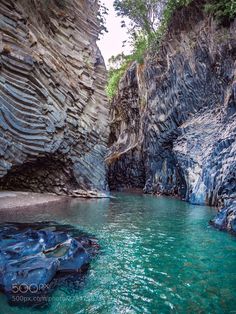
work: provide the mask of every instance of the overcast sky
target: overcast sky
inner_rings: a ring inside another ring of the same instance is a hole
[[[128,47],[122,49],[122,45],[123,41],[128,39],[128,36],[126,32],[126,29],[122,28],[121,27],[121,18],[116,16],[116,14],[113,7],[113,0],[104,0],[101,2],[103,2],[108,9],[109,9],[108,14],[106,17],[106,26],[109,32],[104,34],[100,41],[98,41],[98,45],[101,51],[105,61],[107,65],[108,64],[108,60],[112,55],[116,55],[122,52],[123,51],[126,53],[130,52]]]

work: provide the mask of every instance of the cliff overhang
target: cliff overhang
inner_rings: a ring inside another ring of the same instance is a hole
[[[108,124],[109,114],[108,103],[105,95],[106,71],[103,59],[96,43],[100,29],[99,21],[97,16],[99,8],[97,1],[69,0],[50,0],[46,1],[16,0],[5,1],[0,2],[0,141],[0,189],[7,190],[28,190],[36,192],[52,192],[57,194],[80,195],[79,191],[107,192],[106,173],[104,158],[106,152],[109,130]]]

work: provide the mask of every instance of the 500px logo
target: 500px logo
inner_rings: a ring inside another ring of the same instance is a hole
[[[51,288],[50,285],[51,284],[42,284],[36,285],[38,284],[32,284],[28,285],[24,283],[20,284],[13,284],[12,287],[12,293],[17,294],[21,293],[22,294],[28,293],[29,292],[33,294],[34,293],[38,293],[40,291],[45,290],[49,290]]]
[[[16,302],[24,302],[22,303],[31,302],[48,302],[48,298],[45,296],[36,296],[32,297],[20,295],[14,295],[11,297],[11,301]]]

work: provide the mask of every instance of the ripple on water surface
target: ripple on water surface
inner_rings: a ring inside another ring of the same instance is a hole
[[[83,289],[78,291],[58,290],[54,293],[50,307],[40,310],[33,313],[64,313],[68,314],[83,313],[156,313],[236,313],[236,238],[228,234],[217,231],[208,226],[208,222],[215,214],[215,210],[207,207],[194,206],[174,199],[144,195],[120,193],[113,199],[79,201],[75,199],[68,208],[56,208],[48,212],[40,211],[14,214],[15,217],[0,215],[1,220],[36,221],[54,220],[60,223],[69,223],[96,235],[102,247],[102,252],[98,259],[93,262]],[[1,296],[0,305],[3,313],[32,313],[31,309],[23,309],[11,308],[7,305],[3,296]]]

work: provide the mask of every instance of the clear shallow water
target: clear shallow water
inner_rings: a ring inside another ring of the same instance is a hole
[[[0,296],[0,313],[5,314],[25,313],[60,314],[91,313],[152,313],[156,314],[167,313],[236,313],[236,237],[216,230],[208,226],[208,222],[215,214],[215,209],[197,206],[169,198],[157,198],[149,195],[127,194],[116,194],[116,199],[73,201],[71,205],[65,208],[55,207],[50,212],[42,210],[12,213],[0,213],[0,221],[20,221],[24,222],[53,220],[62,223],[69,223],[97,236],[102,247],[102,253],[92,264],[83,289],[75,293],[67,290],[58,290],[54,293],[50,307],[41,311],[29,309],[15,308],[8,306],[3,295]]]

